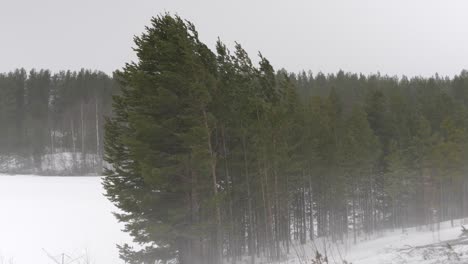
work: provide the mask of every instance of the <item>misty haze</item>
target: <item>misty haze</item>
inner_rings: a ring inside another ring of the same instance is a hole
[[[268,264],[403,264],[468,263],[468,38],[467,3],[463,1],[337,1],[203,1],[137,1],[111,0],[68,2],[56,0],[4,2],[0,12],[2,39],[0,46],[0,260],[0,264]]]

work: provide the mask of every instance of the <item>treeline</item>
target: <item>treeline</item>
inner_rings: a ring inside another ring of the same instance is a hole
[[[62,166],[73,165],[71,173],[81,173],[100,172],[101,164],[104,116],[109,115],[111,111],[111,95],[116,88],[112,78],[101,72],[85,70],[77,72],[65,71],[54,74],[47,70],[32,70],[28,72],[22,68],[11,72],[0,75],[0,162],[4,162],[7,170],[32,171],[42,173],[49,173],[40,171],[44,168],[44,156],[65,164],[54,164],[59,171]],[[53,155],[58,153],[72,153],[61,158],[74,160],[61,160]],[[14,162],[14,166],[7,166],[10,162]]]
[[[468,76],[466,72],[451,79],[436,76],[429,78],[400,78],[378,75],[367,76],[340,72],[328,75],[307,73],[291,74],[283,70],[275,71],[267,59],[260,54],[258,65],[254,65],[241,45],[236,44],[232,52],[219,40],[214,53],[199,41],[197,32],[192,24],[167,14],[155,18],[142,36],[135,39],[138,61],[127,66],[117,74],[123,92],[114,100],[114,117],[106,124],[105,159],[111,165],[106,171],[105,186],[108,198],[123,211],[118,218],[143,249],[134,249],[128,245],[120,246],[122,258],[129,263],[152,263],[156,260],[176,259],[183,264],[220,263],[223,258],[235,264],[248,255],[251,263],[261,256],[275,261],[291,251],[293,240],[305,243],[318,237],[327,236],[336,241],[361,238],[386,228],[402,228],[422,224],[431,224],[468,215],[467,191]]]

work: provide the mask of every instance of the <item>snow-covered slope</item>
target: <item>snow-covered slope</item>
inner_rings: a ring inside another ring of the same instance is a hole
[[[121,231],[122,225],[118,223],[111,212],[117,210],[103,195],[103,190],[100,177],[51,177],[15,175],[14,176],[0,175],[0,263],[17,264],[48,264],[53,262],[42,249],[44,249],[52,255],[57,255],[65,253],[65,260],[70,260],[66,255],[73,257],[84,256],[77,263],[86,263],[86,254],[91,261],[87,263],[104,264],[113,264],[124,263],[119,259],[116,244],[130,241],[129,237]]]
[[[442,223],[440,232],[436,230],[431,231],[429,227],[412,228],[403,233],[401,231],[389,232],[382,237],[367,241],[353,247],[348,252],[348,259],[354,263],[359,264],[388,263],[450,263],[468,263],[468,246],[464,243],[468,242],[467,237],[461,236],[461,220],[454,221],[454,227],[451,227],[450,221]]]
[[[383,232],[358,243],[354,244],[349,240],[343,243],[334,244],[327,239],[320,238],[313,243],[309,243],[305,245],[295,245],[292,253],[284,263],[295,264],[300,264],[311,263],[316,250],[327,254],[329,263],[338,263],[342,264],[345,259],[348,263],[359,264],[427,264],[444,263],[455,264],[468,263],[468,236],[461,236],[461,225],[464,220],[455,220],[453,228],[450,222],[443,222],[440,226],[440,231],[433,225],[433,232],[429,226],[423,226],[401,230],[389,231]]]

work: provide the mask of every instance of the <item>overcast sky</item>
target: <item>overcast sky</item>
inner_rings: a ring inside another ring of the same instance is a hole
[[[134,35],[139,35],[149,23],[151,17],[166,11],[177,14],[193,22],[197,27],[201,38],[209,47],[213,48],[218,36],[231,48],[234,41],[240,42],[253,58],[260,50],[276,68],[285,68],[290,71],[311,70],[315,73],[321,71],[326,73],[335,72],[341,69],[352,72],[375,73],[412,76],[417,75],[428,76],[437,72],[443,75],[453,75],[468,67],[468,1],[460,0],[433,1],[429,0],[303,0],[238,0],[232,1],[214,0],[45,0],[0,0],[0,73],[19,67],[32,68],[46,68],[54,70],[89,68],[101,70],[110,73],[135,58],[132,48]]]

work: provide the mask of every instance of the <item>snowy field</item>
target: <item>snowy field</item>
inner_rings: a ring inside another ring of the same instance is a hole
[[[70,258],[84,257],[72,263],[83,263],[106,264],[123,263],[118,256],[117,244],[130,241],[129,237],[121,231],[122,225],[118,223],[111,212],[116,210],[110,202],[102,195],[103,191],[100,177],[49,177],[16,175],[14,176],[0,175],[0,264],[45,264],[54,263],[46,254],[43,249],[55,256],[65,253],[65,263],[69,262]]]
[[[0,175],[0,264],[46,264],[53,263],[44,250],[55,256],[65,253],[65,264],[76,257],[83,257],[72,263],[116,264],[123,263],[118,257],[118,252],[115,245],[131,241],[129,237],[121,231],[122,225],[117,222],[111,212],[117,209],[102,195],[103,191],[100,177],[50,177],[17,175],[13,176]],[[317,239],[315,243],[293,246],[289,257],[282,262],[290,264],[311,264],[315,249],[324,252],[325,247],[329,260],[329,264],[340,263],[345,260],[354,264],[429,264],[444,263],[455,264],[468,263],[468,237],[460,236],[461,221],[457,219],[453,228],[449,222],[442,223],[440,232],[432,231],[427,227],[423,227],[383,232],[370,238],[361,238],[357,245],[353,244],[350,237],[346,243],[332,244],[327,239]],[[258,264],[267,262],[257,259]]]

